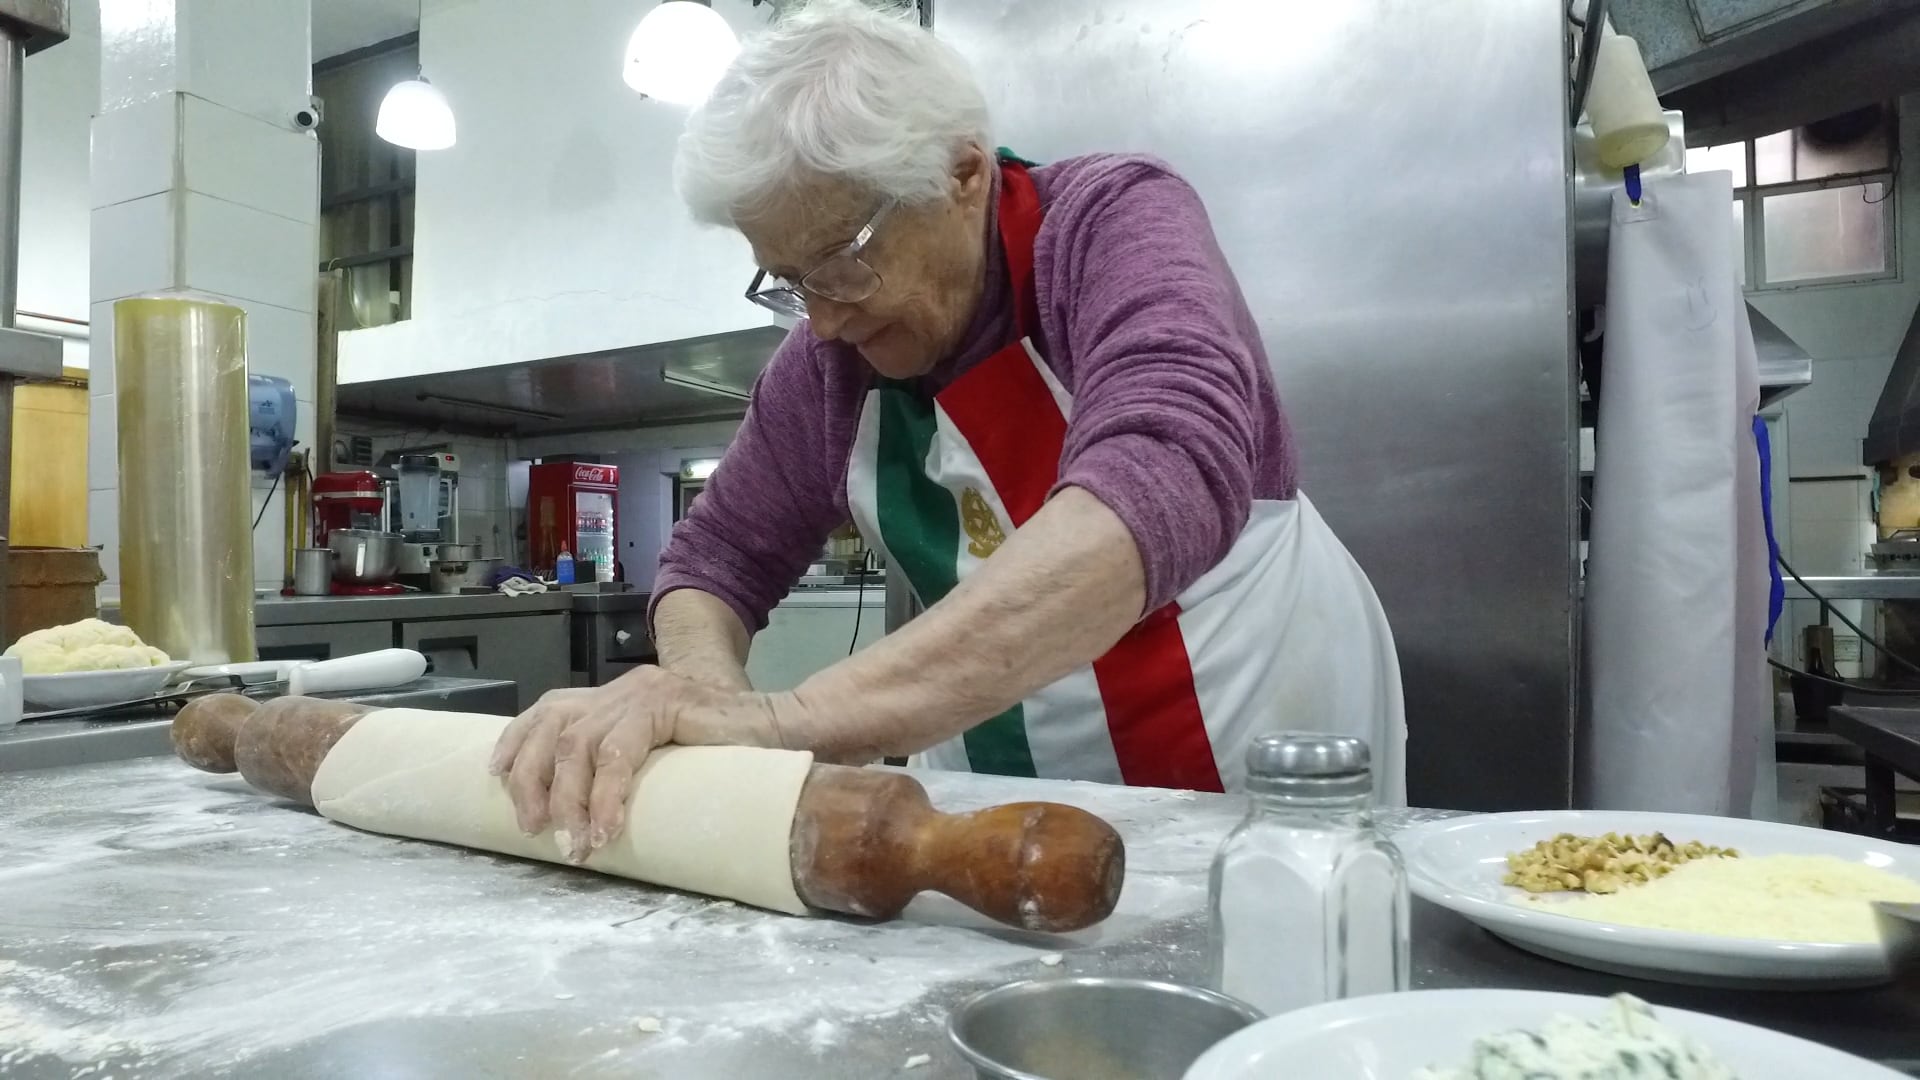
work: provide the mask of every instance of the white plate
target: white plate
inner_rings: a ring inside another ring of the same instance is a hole
[[[1552,900],[1522,906],[1511,901],[1523,891],[1502,884],[1506,855],[1563,832],[1585,835],[1662,832],[1674,839],[1731,847],[1750,855],[1793,854],[1830,855],[1920,880],[1920,849],[1848,834],[1761,821],[1646,812],[1558,811],[1490,814],[1424,823],[1397,834],[1394,839],[1406,862],[1412,892],[1456,912],[1518,946],[1553,959],[1609,973],[1694,985],[1790,988],[1868,986],[1886,981],[1891,976],[1880,944],[1788,942],[1626,926],[1554,914]]]
[[[1248,1027],[1215,1045],[1188,1070],[1184,1080],[1270,1080],[1281,1077],[1352,1080],[1409,1080],[1415,1070],[1432,1065],[1455,1067],[1464,1064],[1476,1038],[1516,1028],[1540,1028],[1555,1012],[1598,1021],[1609,1007],[1605,997],[1513,990],[1435,990],[1354,998],[1286,1013]],[[1900,1074],[1857,1057],[1795,1037],[1701,1013],[1655,1006],[1657,1019],[1697,1040],[1743,1080],[1905,1080]]]
[[[152,667],[31,675],[23,678],[24,697],[27,702],[44,710],[75,708],[129,701],[160,692],[173,676],[189,667],[190,661],[177,661]]]

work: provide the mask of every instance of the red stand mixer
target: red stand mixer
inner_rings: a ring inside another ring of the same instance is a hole
[[[374,472],[364,470],[322,474],[312,479],[313,519],[313,547],[333,550],[332,594],[348,596],[393,595],[405,591],[392,580],[397,570],[400,538],[388,531],[388,486]]]

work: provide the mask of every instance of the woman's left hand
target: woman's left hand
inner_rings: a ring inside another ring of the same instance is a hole
[[[489,768],[505,778],[520,828],[531,836],[550,826],[566,834],[567,859],[578,864],[618,835],[625,823],[627,801],[634,777],[654,749],[675,740],[676,728],[692,715],[703,736],[689,741],[779,746],[778,730],[765,695],[714,688],[654,667],[643,666],[601,687],[551,690],[509,724],[498,741]],[[712,739],[712,732],[725,732],[726,739]]]

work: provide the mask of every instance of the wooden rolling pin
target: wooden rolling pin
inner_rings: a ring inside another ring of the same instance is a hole
[[[815,763],[804,784],[791,828],[789,853],[794,891],[811,908],[878,919],[893,919],[920,891],[936,890],[1002,923],[1035,931],[1066,932],[1091,926],[1112,913],[1124,880],[1123,841],[1107,822],[1083,810],[1051,802],[1015,803],[953,816],[934,810],[920,782],[902,773]],[[237,771],[253,786],[311,807],[313,778],[327,752],[372,707],[346,702],[291,696],[260,703],[235,695],[211,695],[191,702],[177,715],[170,732],[177,755],[193,767],[222,774]]]

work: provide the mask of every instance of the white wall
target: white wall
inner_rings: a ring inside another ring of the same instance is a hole
[[[748,247],[734,232],[695,226],[671,189],[671,156],[686,110],[643,98],[626,87],[619,74],[625,43],[647,5],[627,0],[568,0],[565,17],[527,18],[525,0],[444,0],[426,5],[420,50],[425,73],[450,98],[460,127],[456,147],[418,155],[412,320],[342,335],[339,378],[349,382],[516,362],[767,325],[771,319],[741,299],[754,268]],[[739,0],[716,0],[714,7],[741,31],[763,24],[770,9]]]
[[[99,102],[100,56],[97,21],[90,3],[74,4],[72,36],[65,42],[35,54],[26,61],[24,75],[19,280],[16,303],[21,310],[85,320],[89,318],[89,125]],[[65,365],[87,368],[89,352],[84,329],[21,319],[22,328],[63,334]]]

